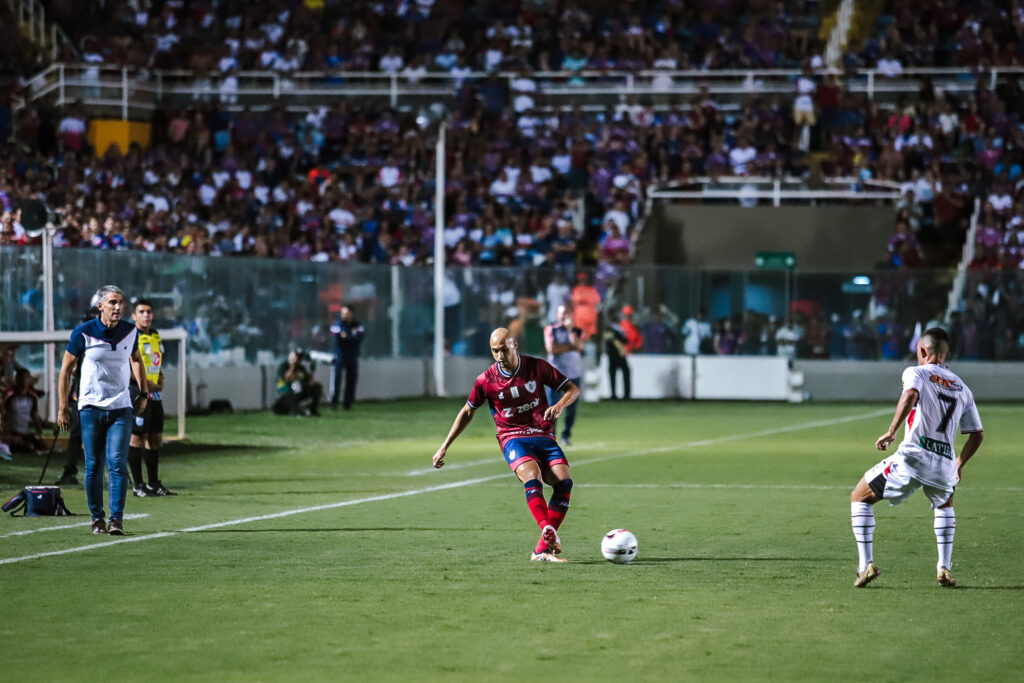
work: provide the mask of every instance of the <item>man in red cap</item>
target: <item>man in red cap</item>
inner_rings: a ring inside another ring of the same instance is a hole
[[[621,316],[619,320],[611,323],[605,334],[605,347],[608,355],[611,396],[613,400],[617,399],[616,388],[616,375],[621,371],[623,378],[623,398],[627,400],[631,398],[631,373],[627,358],[629,354],[640,349],[643,344],[643,337],[632,321],[634,310],[632,306],[626,304],[621,310]]]

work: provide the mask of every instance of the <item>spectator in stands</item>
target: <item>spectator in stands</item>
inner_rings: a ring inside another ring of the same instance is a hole
[[[643,325],[641,334],[644,341],[644,352],[652,354],[665,354],[677,352],[677,344],[674,330],[666,321],[664,306],[660,306],[654,313]]]
[[[714,353],[711,345],[713,336],[711,324],[706,320],[707,316],[705,309],[700,309],[696,316],[686,320],[682,330],[684,337],[684,353],[691,355]]]
[[[13,387],[5,393],[1,410],[0,433],[4,434],[4,440],[14,450],[22,449],[26,451],[41,450],[45,448],[42,440],[43,422],[38,410],[38,396],[34,389],[34,379],[27,369],[21,368],[16,372]]]

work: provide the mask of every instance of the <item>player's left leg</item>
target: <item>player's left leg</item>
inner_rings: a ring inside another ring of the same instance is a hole
[[[937,570],[937,582],[944,587],[956,587],[956,582],[950,573],[956,523],[956,519],[953,504],[953,498],[951,494],[948,500],[942,505],[934,508],[934,521],[933,526],[936,539],[938,553]]]

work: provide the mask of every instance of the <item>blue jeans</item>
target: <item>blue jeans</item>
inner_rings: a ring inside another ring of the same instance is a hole
[[[93,519],[104,519],[103,496],[104,462],[109,472],[110,519],[122,520],[128,485],[128,472],[126,463],[129,451],[132,416],[132,408],[124,408],[108,410],[87,406],[80,411],[85,467],[85,488],[89,510]]]
[[[564,419],[564,427],[562,431],[563,438],[569,438],[575,421],[577,406],[579,398],[565,409],[563,413]],[[554,391],[549,387],[545,387],[548,399],[549,405],[554,405],[564,395],[565,391]],[[581,387],[581,378],[569,378],[577,387]]]

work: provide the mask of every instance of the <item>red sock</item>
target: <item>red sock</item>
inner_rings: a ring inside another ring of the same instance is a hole
[[[527,504],[530,511],[540,528],[542,529],[550,524],[548,507],[543,496],[543,487],[539,480],[533,479],[524,483]]]
[[[557,530],[566,517],[569,507],[569,500],[571,495],[572,483],[572,479],[567,479],[557,484],[548,505],[548,519],[551,525]],[[535,555],[547,551],[547,543],[541,538],[538,542],[535,548]]]
[[[532,515],[541,529],[551,524],[549,517],[550,512],[543,498],[539,496],[528,501],[527,504]]]

